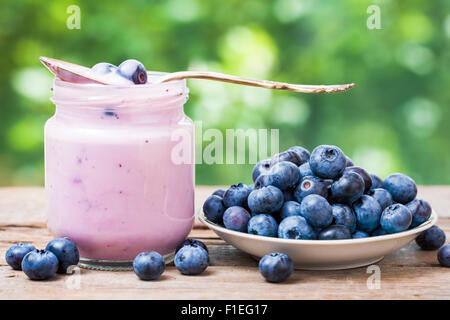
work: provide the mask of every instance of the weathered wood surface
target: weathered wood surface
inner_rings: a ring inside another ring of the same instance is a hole
[[[282,284],[271,284],[264,281],[258,271],[256,262],[246,254],[228,245],[201,224],[196,223],[190,235],[205,242],[209,246],[211,263],[206,272],[199,276],[183,276],[173,266],[169,266],[158,281],[149,282],[139,281],[133,272],[104,272],[79,269],[80,273],[72,275],[57,275],[49,281],[39,282],[29,280],[22,272],[13,270],[5,263],[4,254],[11,244],[22,241],[30,241],[38,247],[43,247],[52,238],[45,226],[45,200],[43,188],[0,188],[0,299],[450,299],[450,269],[438,266],[435,251],[427,252],[419,250],[416,244],[412,243],[388,256],[377,264],[381,271],[380,289],[368,289],[367,282],[371,275],[365,268],[337,271],[304,271],[296,270],[288,281]],[[445,230],[450,240],[450,186],[428,186],[419,188],[419,196],[428,200],[439,215],[438,225]],[[197,187],[196,206],[198,211],[204,200],[216,187]]]

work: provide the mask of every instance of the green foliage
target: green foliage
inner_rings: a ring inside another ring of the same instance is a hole
[[[382,176],[395,171],[405,172],[423,184],[450,184],[449,126],[450,78],[449,42],[450,38],[450,4],[447,0],[425,1],[349,0],[345,1],[281,0],[272,1],[250,0],[167,0],[100,1],[46,0],[3,0],[0,12],[0,44],[2,51],[0,82],[1,109],[0,126],[0,185],[43,184],[43,125],[55,110],[50,100],[51,75],[39,63],[38,56],[50,56],[89,66],[103,60],[117,64],[130,57],[143,61],[148,69],[171,72],[189,69],[206,69],[239,75],[297,83],[340,83],[355,82],[357,86],[346,94],[310,95],[273,91],[198,80],[189,81],[191,94],[185,110],[192,119],[203,121],[203,129],[218,128],[224,132],[226,128],[279,128],[281,149],[297,144],[311,149],[318,144],[337,144],[359,164]],[[251,165],[202,165],[196,167],[196,184],[229,184],[239,181],[250,182]],[[67,7],[75,3],[81,7],[81,30],[70,30],[66,27]],[[381,30],[369,30],[366,26],[368,5],[377,4],[381,10]]]

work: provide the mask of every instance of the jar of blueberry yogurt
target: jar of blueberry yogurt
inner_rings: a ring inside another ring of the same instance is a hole
[[[181,244],[191,229],[194,215],[194,157],[193,152],[194,124],[184,113],[183,107],[188,97],[185,79],[159,84],[147,84],[128,86],[70,83],[55,78],[52,100],[56,106],[56,112],[45,124],[45,180],[47,200],[48,226],[51,233],[58,237],[68,237],[78,245],[80,253],[80,266],[89,268],[109,270],[130,268],[132,261],[138,253],[145,251],[157,251],[170,261],[177,246]],[[157,75],[149,73],[149,79]]]

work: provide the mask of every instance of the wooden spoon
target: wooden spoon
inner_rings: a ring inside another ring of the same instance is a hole
[[[163,75],[151,83],[161,83],[175,80],[188,79],[203,79],[212,80],[271,89],[285,90],[306,93],[327,93],[342,92],[354,87],[355,83],[338,85],[307,85],[293,84],[263,80],[248,79],[220,73],[212,72],[190,71],[182,71]],[[120,81],[119,77],[106,77],[91,73],[90,69],[79,65],[52,58],[40,57],[40,61],[54,74],[62,80],[77,83],[96,83],[114,85],[129,85],[129,80]]]

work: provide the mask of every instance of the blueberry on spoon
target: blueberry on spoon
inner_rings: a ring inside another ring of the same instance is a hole
[[[145,68],[143,64],[140,62],[134,59],[128,59],[130,60],[126,60],[119,65],[118,69],[118,73],[122,76],[136,84],[143,84],[147,83],[147,73]]]

